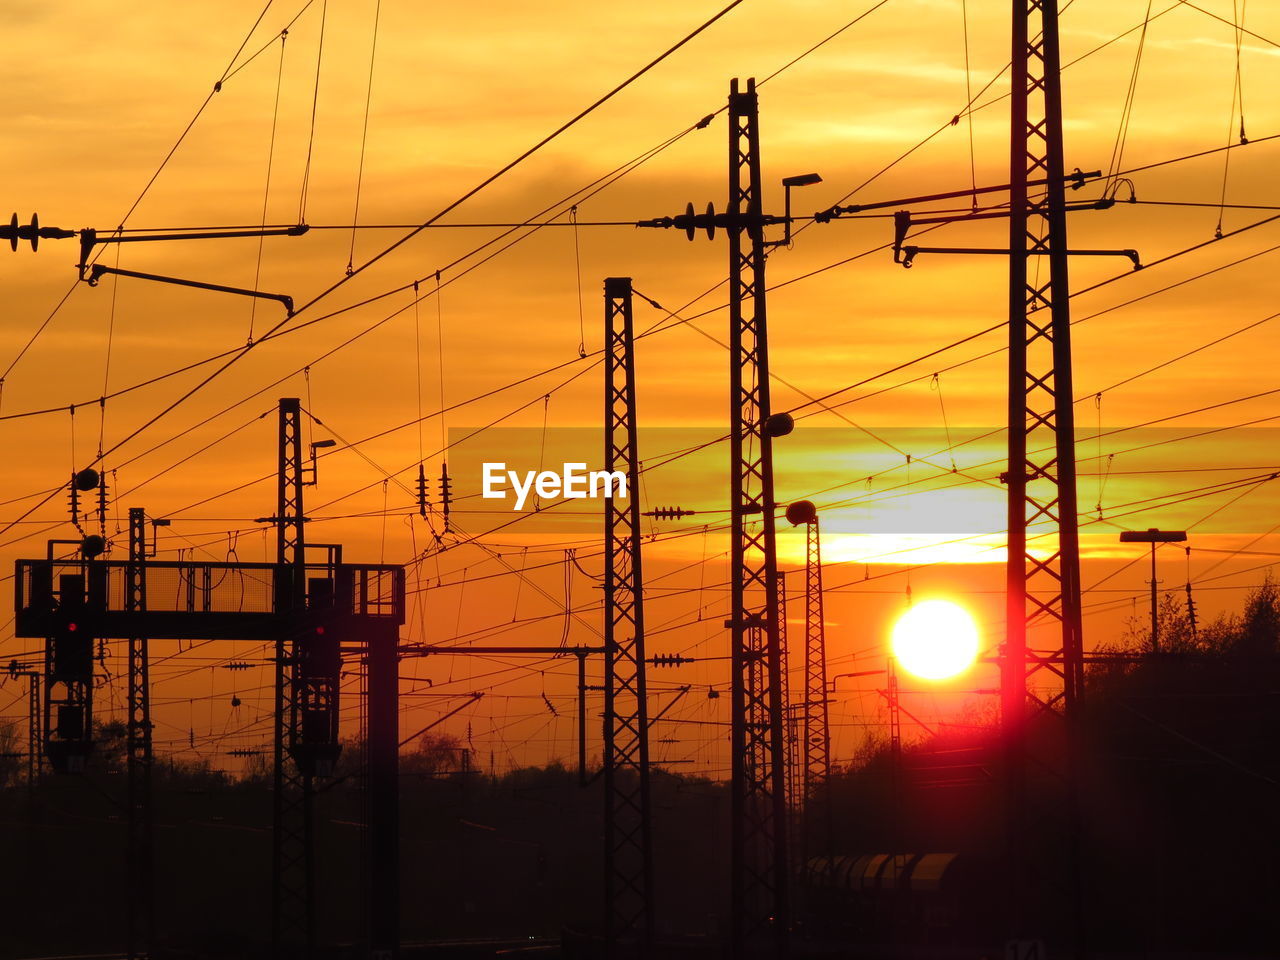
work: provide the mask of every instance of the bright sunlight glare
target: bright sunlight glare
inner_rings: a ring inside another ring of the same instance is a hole
[[[931,680],[942,680],[961,674],[973,664],[979,649],[979,637],[976,625],[967,611],[952,601],[933,599],[914,604],[897,620],[892,632],[892,647],[894,655],[905,670],[918,677]]]

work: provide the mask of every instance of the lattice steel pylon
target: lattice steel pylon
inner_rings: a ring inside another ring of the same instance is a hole
[[[646,686],[633,315],[631,279],[614,277],[605,279],[605,471],[621,473],[626,479],[626,498],[611,496],[604,498],[606,551],[604,594],[606,664],[604,790],[606,798],[605,864],[606,874],[606,936],[610,956],[631,950],[646,956],[653,942],[654,920],[647,702]]]
[[[789,868],[797,877],[804,863],[803,820],[804,773],[803,768],[802,720],[803,701],[793,701],[790,683],[792,649],[788,633],[788,598],[785,570],[777,573],[777,589],[779,636],[782,667],[780,671],[781,699],[784,710],[784,756],[786,793],[785,804],[787,815],[788,850],[794,859]]]
[[[33,795],[39,781],[42,765],[41,683],[41,674],[37,671],[28,671],[28,760],[27,781],[28,793]]]
[[[1060,797],[1067,822],[1067,862],[1073,861],[1077,820],[1074,808],[1073,758],[1083,682],[1083,667],[1066,222],[1057,0],[1013,0],[1010,187],[1008,560],[1007,565],[1007,637],[1002,659],[1002,717],[1005,736],[1012,918],[1010,933],[1017,938],[1028,936],[1031,859],[1027,842],[1048,829],[1044,811],[1032,811],[1032,804],[1049,796]],[[1028,775],[1032,767],[1052,771],[1049,791],[1029,789]],[[1069,906],[1078,910],[1078,883],[1070,881]],[[1028,181],[1045,180],[1042,194],[1031,194]],[[1036,646],[1029,643],[1029,627],[1036,628]],[[1073,877],[1077,868],[1070,862],[1066,871]]]
[[[128,638],[127,728],[128,856],[128,954],[130,958],[148,955],[153,938],[153,877],[154,863],[152,791],[152,731],[150,707],[148,639],[145,635]],[[146,576],[145,568],[147,549],[145,512],[140,508],[130,508],[129,513],[129,562],[125,572],[125,605],[128,612],[144,612],[147,607]]]
[[[831,808],[827,787],[830,775],[830,740],[823,596],[823,583],[820,541],[820,524],[815,510],[811,519],[804,523],[806,536],[805,599],[805,690],[802,745],[803,757],[803,788],[804,836],[807,852],[818,850],[825,854],[831,853]]]
[[[7,666],[7,677],[14,680],[25,679],[27,683],[28,716],[27,720],[26,783],[29,800],[33,800],[40,776],[41,766],[42,735],[41,684],[42,675],[39,670],[28,668],[32,665],[13,659]]]
[[[291,629],[280,633],[275,642],[273,775],[273,857],[272,942],[276,957],[299,946],[309,950],[315,942],[311,778],[300,771],[288,755],[298,738],[298,709],[297,696],[298,664],[296,635]],[[300,402],[296,397],[279,400],[277,512],[274,518],[277,532],[277,610],[288,611],[290,621],[301,617],[306,597]]]
[[[791,649],[788,633],[788,599],[785,570],[777,573],[777,590],[779,634],[782,668],[780,672],[781,688],[781,699],[784,706],[786,761],[787,776],[786,783],[786,802],[790,827],[790,848],[793,854],[802,847],[796,844],[797,831],[802,827],[798,815],[803,799],[803,771],[800,761],[803,755],[802,747],[800,719],[795,708],[804,706],[793,701],[790,687]]]
[[[735,958],[764,947],[784,952],[789,922],[784,709],[781,700],[781,653],[778,613],[772,438],[787,432],[788,417],[771,418],[765,294],[765,270],[757,93],[753,78],[742,91],[734,79],[729,98],[729,195],[725,221],[729,238],[731,442],[731,596],[732,726],[731,950]]]

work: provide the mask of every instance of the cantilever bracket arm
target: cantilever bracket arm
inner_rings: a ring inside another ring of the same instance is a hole
[[[258,291],[192,280],[152,274],[94,264],[88,270],[86,281],[90,286],[96,286],[102,276],[107,274],[159,282],[276,301],[284,305],[288,316],[292,317],[294,313],[294,302],[291,296]]]
[[[899,262],[906,268],[910,268],[915,257],[920,253],[943,254],[988,255],[1010,256],[1011,251],[1006,248],[923,247],[907,245],[895,251],[895,262]],[[1133,249],[1075,249],[1066,251],[1068,256],[1116,256],[1125,257],[1132,261],[1134,271],[1143,269],[1139,253]],[[1030,250],[1026,253],[1031,256],[1046,256],[1048,251]],[[901,257],[896,256],[900,251]]]
[[[1008,219],[1011,211],[1004,209],[914,218],[909,210],[897,210],[894,215],[895,236],[893,246],[894,262],[909,268],[916,253],[924,252],[947,253],[982,253],[991,254],[1009,252],[985,248],[971,249],[961,248],[935,248],[912,246],[904,246],[908,231],[914,226],[929,225],[947,225],[987,219]],[[1101,198],[1096,200],[1064,205],[1064,210],[1069,213],[1090,210],[1108,210],[1116,204],[1114,198]],[[1069,251],[1079,255],[1127,255],[1134,261],[1135,269],[1142,268],[1136,252],[1131,250],[1109,252],[1089,251]],[[904,257],[904,251],[912,251],[909,256]]]
[[[910,226],[945,224],[958,224],[976,220],[997,219],[1008,219],[1010,215],[1008,208],[978,212],[969,212],[951,215],[937,215],[910,219]],[[1095,210],[1108,210],[1116,204],[1115,198],[1101,198],[1093,201],[1065,204],[1064,209],[1066,213]]]
[[[89,259],[96,245],[112,243],[130,243],[160,241],[247,238],[274,236],[302,236],[311,229],[305,223],[292,226],[279,228],[217,230],[213,231],[123,234],[116,232],[100,235],[96,228],[85,228],[80,231],[80,261],[78,266],[82,280],[89,267]],[[72,231],[62,231],[58,236],[71,236]]]
[[[974,197],[976,207],[976,195],[1007,191],[1011,188],[1009,183],[1002,184],[884,201],[843,206],[838,205],[815,213],[814,218],[817,222],[824,223],[846,214],[852,214],[895,206],[969,197]],[[1063,185],[1073,190],[1078,190],[1090,182],[1102,177],[1102,171],[1083,172],[1077,167],[1072,173],[1062,176]],[[1027,186],[1035,186],[1049,184],[1048,178],[1029,180]]]

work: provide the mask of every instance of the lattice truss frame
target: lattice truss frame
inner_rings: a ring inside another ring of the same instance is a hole
[[[129,907],[129,946],[131,955],[143,952],[150,941],[152,929],[151,915],[153,899],[153,812],[151,794],[151,779],[153,755],[150,711],[148,639],[135,636],[128,639],[127,720],[128,825],[129,841],[128,880],[130,890]],[[125,575],[125,606],[129,612],[141,612],[147,609],[147,588],[145,570],[147,547],[145,514],[141,508],[130,508],[129,513],[129,562]]]
[[[1013,139],[1010,233],[1010,304],[1009,597],[1009,670],[1021,675],[1007,677],[1006,684],[1019,684],[1026,711],[1065,713],[1073,710],[1083,682],[1083,653],[1080,622],[1080,585],[1065,196],[1056,0],[1014,0],[1014,81],[1013,126],[1022,133]],[[1031,194],[1025,181],[1045,179],[1043,192]],[[1028,636],[1028,628],[1038,628],[1034,646]],[[1012,693],[1006,699],[1006,711],[1014,709]]]
[[[1002,660],[1002,719],[1005,743],[1005,776],[1011,935],[1018,938],[1042,922],[1049,905],[1041,879],[1052,882],[1079,921],[1081,894],[1079,863],[1079,815],[1075,784],[1083,671],[1071,344],[1057,0],[1014,0],[1013,19],[1010,185],[1009,382],[1009,530],[1007,576],[1007,638]],[[1032,855],[1033,844],[1055,820],[1063,825],[1052,837],[1066,840],[1061,855]],[[1028,181],[1044,180],[1043,192],[1031,196]]]
[[[806,524],[805,655],[805,689],[803,737],[804,798],[807,813],[818,798],[820,789],[830,776],[830,743],[825,638],[825,629],[819,522],[815,519]]]
[[[276,947],[314,943],[314,870],[312,840],[312,779],[302,773],[288,755],[298,747],[300,719],[298,688],[300,676],[297,637],[280,635],[275,642],[273,770],[273,942]],[[305,605],[305,542],[304,538],[301,409],[297,398],[287,398],[280,401],[278,427],[277,563],[290,571],[290,576],[281,578],[282,588],[290,592],[277,607],[299,614]]]
[[[607,936],[611,944],[625,939],[650,944],[653,935],[652,854],[647,701],[635,377],[634,336],[631,279],[609,277],[605,282],[606,371],[604,401],[605,429],[605,470],[625,475],[628,496],[604,498],[606,546],[605,579],[605,748]]]
[[[729,240],[732,458],[731,613],[733,799],[732,886],[735,950],[739,954],[747,943],[784,936],[789,921],[786,807],[786,764],[778,610],[772,455],[772,440],[765,426],[770,414],[758,106],[754,80],[741,92],[735,79],[731,89],[728,112],[730,165],[727,216]]]

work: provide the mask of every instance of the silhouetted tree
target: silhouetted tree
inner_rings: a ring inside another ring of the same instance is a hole
[[[401,772],[408,775],[427,775],[432,776],[459,772],[471,769],[470,752],[458,738],[445,734],[425,733],[418,739],[413,752],[401,757]]]
[[[23,783],[25,766],[24,751],[25,744],[19,737],[19,723],[14,721],[0,722],[0,789]]]

